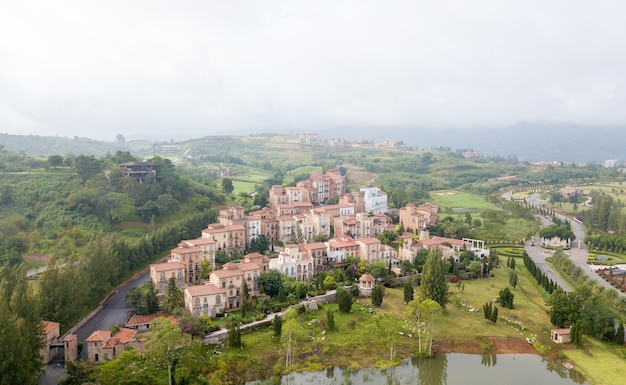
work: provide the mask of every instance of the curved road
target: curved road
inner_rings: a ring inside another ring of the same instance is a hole
[[[130,287],[143,285],[149,281],[149,274],[147,271],[138,274],[133,278],[122,284],[103,306],[102,310],[95,315],[82,326],[73,333],[78,334],[78,340],[84,342],[95,330],[107,330],[116,325],[124,325],[128,319],[130,309],[125,299],[125,295]],[[87,361],[87,344],[85,343],[80,359]]]
[[[112,326],[125,324],[129,317],[129,307],[125,299],[125,295],[130,287],[143,285],[149,281],[149,272],[146,270],[138,274],[117,288],[115,292],[103,306],[104,307],[82,326],[73,332],[78,335],[78,341],[84,343],[84,347],[78,359],[87,362],[87,345],[85,341],[95,330],[109,330]],[[45,368],[45,373],[38,379],[38,385],[53,385],[57,384],[60,378],[64,377],[64,368],[57,362],[54,361]]]
[[[592,279],[605,288],[613,288],[610,284],[592,270],[587,263],[588,251],[584,242],[585,235],[583,226],[578,222],[561,214],[556,213],[557,218],[569,221],[573,232],[576,238],[572,243],[570,249],[565,252],[574,264],[578,266]],[[525,249],[529,255],[541,270],[551,279],[566,291],[571,291],[571,288],[560,279],[556,275],[545,262],[545,258],[549,256],[543,253],[547,251],[539,246],[532,246],[530,242],[525,245]],[[527,202],[534,206],[540,206],[544,201],[540,199],[539,194],[536,193],[527,198]],[[536,215],[541,221],[542,226],[548,226],[553,222],[545,216]],[[503,196],[511,197],[511,193],[509,192]],[[621,296],[625,294],[620,292]]]

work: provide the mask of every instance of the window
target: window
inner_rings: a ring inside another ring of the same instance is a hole
[[[163,272],[161,272],[160,276],[160,280],[163,281],[165,281],[165,273]]]
[[[195,306],[198,307],[200,306],[200,298],[195,298]]]
[[[108,353],[105,353],[104,355],[104,359],[106,360],[110,359],[108,357]]]
[[[225,288],[226,286],[226,282],[224,281],[222,281],[222,288]]]
[[[217,295],[216,298],[216,303],[217,305],[221,304],[221,296]]]
[[[96,354],[95,353],[94,360],[96,363],[99,362],[99,356],[100,355]]]

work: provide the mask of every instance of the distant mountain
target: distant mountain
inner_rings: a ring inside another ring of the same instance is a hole
[[[146,141],[134,141],[122,143],[118,142],[107,142],[81,137],[68,138],[56,136],[16,135],[0,133],[0,145],[9,151],[16,152],[23,152],[29,155],[39,157],[47,157],[50,155],[60,155],[64,156],[68,154],[79,155],[93,155],[97,157],[101,157],[107,154],[114,154],[117,150],[128,151],[136,155],[141,155],[145,153],[150,153],[154,143]]]
[[[406,145],[421,149],[448,147],[452,149],[472,149],[487,156],[516,156],[521,160],[534,162],[540,161],[587,162],[601,163],[608,159],[626,160],[626,152],[623,147],[626,142],[626,126],[599,126],[533,122],[531,123],[520,123],[510,127],[458,129],[437,129],[398,127],[339,127],[331,129],[321,128],[316,132],[326,139],[339,138],[353,141],[360,136],[373,141],[392,140],[402,140]],[[113,142],[104,142],[86,138],[48,137],[32,135],[13,135],[0,133],[0,145],[4,145],[7,150],[17,152],[22,151],[29,155],[46,157],[53,154],[64,155],[69,153],[101,156],[121,150],[129,151],[138,156],[150,156],[157,142],[134,140],[123,143]],[[170,141],[159,144],[175,145],[179,143]],[[245,136],[246,134],[233,134],[233,136]],[[298,134],[292,130],[291,135]]]
[[[530,123],[516,125],[508,128],[492,129],[460,130],[450,130],[431,133],[429,146],[450,146],[454,148],[471,148],[486,155],[499,155],[503,156],[516,155],[519,159],[533,162],[540,161],[591,162],[601,163],[608,159],[626,159],[624,148],[626,141],[626,127],[605,127],[562,124],[551,124]],[[420,140],[419,147],[425,146],[424,142]],[[411,140],[404,140],[410,144]]]

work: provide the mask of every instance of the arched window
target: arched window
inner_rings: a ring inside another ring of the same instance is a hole
[[[96,363],[99,362],[99,356],[100,355],[96,354],[95,353],[94,360]]]
[[[204,301],[202,302],[207,303],[208,301],[207,297],[204,297]]]
[[[216,298],[216,303],[217,305],[221,304],[221,296],[217,295]]]
[[[200,298],[195,298],[195,306],[198,307],[200,306]]]

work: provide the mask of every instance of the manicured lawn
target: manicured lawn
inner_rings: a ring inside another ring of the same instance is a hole
[[[469,212],[472,214],[479,213],[485,210],[498,210],[498,207],[486,201],[483,196],[468,193],[454,190],[437,190],[430,193],[431,197],[430,201],[440,207],[440,213],[445,212],[446,207],[450,209],[454,212],[461,213]]]
[[[604,343],[584,336],[582,348],[578,348],[568,345],[563,352],[568,358],[574,361],[576,370],[580,372],[587,380],[591,384],[612,384],[616,385],[624,383],[626,378],[626,366],[625,362],[626,354],[626,348],[610,343]]]
[[[249,194],[255,191],[256,191],[255,185],[258,183],[252,182],[248,182],[237,180],[232,180],[234,189],[233,191],[233,195],[237,195],[242,192],[248,193]]]

